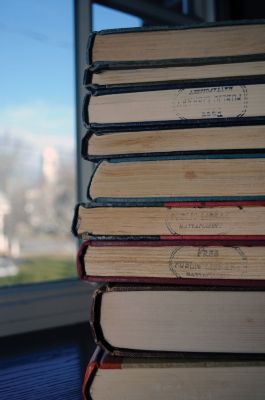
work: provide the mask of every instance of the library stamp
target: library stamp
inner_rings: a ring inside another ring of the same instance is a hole
[[[234,86],[223,86],[194,88],[186,88],[177,90],[173,102],[173,107],[177,117],[180,119],[200,119],[223,118],[241,118],[247,113],[248,105],[248,91],[246,86],[242,85],[236,85]]]
[[[176,247],[171,253],[169,261],[169,269],[174,276],[178,278],[216,279],[242,279],[247,275],[248,261],[247,257],[240,247],[224,247],[208,246],[202,247],[185,246],[181,247]]]
[[[168,209],[166,215],[165,220],[165,224],[169,232],[173,235],[194,235],[200,234],[203,232],[207,234],[225,234],[226,227],[225,224],[227,214],[225,210],[194,208],[179,209],[173,207]]]

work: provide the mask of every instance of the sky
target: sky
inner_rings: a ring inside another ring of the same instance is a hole
[[[0,135],[6,134],[22,138],[40,152],[42,147],[46,145],[64,148],[66,151],[74,148],[75,142],[75,114],[74,59],[73,0],[1,0],[0,29],[0,85],[1,89],[0,104]],[[97,30],[107,28],[139,26],[141,22],[138,18],[108,9],[99,5],[93,5],[93,29]]]

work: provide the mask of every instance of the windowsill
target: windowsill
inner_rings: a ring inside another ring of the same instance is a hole
[[[0,293],[0,323],[1,327],[0,332],[0,337],[11,335],[68,325],[88,321],[89,317],[89,305],[92,293],[95,287],[91,284],[87,284],[76,279],[69,279],[69,280],[32,284],[19,285],[1,288]]]

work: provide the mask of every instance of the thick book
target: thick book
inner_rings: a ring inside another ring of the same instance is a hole
[[[242,154],[238,155],[226,155],[186,156],[159,158],[147,158],[140,160],[131,159],[121,162],[103,161],[98,164],[91,178],[88,190],[88,197],[99,202],[118,201],[123,201],[127,203],[138,200],[145,201],[185,201],[260,200],[265,200],[265,161],[264,154]]]
[[[237,126],[196,127],[165,129],[142,130],[126,131],[110,131],[106,135],[104,131],[97,131],[89,130],[82,140],[82,154],[83,158],[91,161],[97,161],[102,159],[106,159],[128,157],[138,157],[167,155],[225,153],[242,153],[265,152],[265,125],[241,125]]]
[[[146,238],[150,237],[160,239],[195,239],[200,237],[208,239],[238,239],[242,240],[249,239],[265,239],[265,201],[233,202],[193,202],[151,203],[147,204],[135,203],[128,206],[109,203],[104,205],[93,202],[87,204],[81,203],[76,206],[72,226],[72,231],[74,235],[82,239],[97,238],[115,239],[120,238]]]
[[[198,64],[236,62],[254,60],[264,60],[265,46],[265,34],[264,19],[256,20],[195,25],[191,26],[161,27],[150,27],[125,29],[105,30],[90,35],[87,47],[87,63],[93,71],[97,70],[139,67],[148,67],[156,65],[180,65],[184,66]]]
[[[92,282],[102,282],[153,283],[180,285],[191,285],[234,286],[265,287],[265,244],[264,240],[259,241],[218,239],[218,240],[207,240],[197,236],[197,239],[151,240],[126,240],[99,240],[87,241],[82,244],[77,257],[77,268],[80,278]]]
[[[133,86],[129,92],[125,89],[113,90],[109,89],[96,91],[93,96],[89,93],[85,98],[83,106],[83,118],[85,125],[93,129],[106,130],[111,128],[124,129],[140,126],[147,127],[165,127],[169,126],[176,127],[188,126],[194,123],[204,125],[215,125],[219,123],[237,124],[265,122],[265,76],[249,78],[232,79],[227,82],[218,81],[185,83],[181,82],[169,85],[165,84],[158,88],[153,86]]]
[[[163,399],[170,400],[176,399],[183,400],[203,400],[210,398],[217,400],[242,400],[246,399],[263,400],[265,396],[265,358],[261,356],[244,355],[231,357],[225,356],[214,356],[208,355],[204,357],[195,355],[188,357],[183,355],[178,357],[157,359],[144,358],[114,357],[103,352],[97,347],[87,367],[83,384],[83,399],[88,400],[100,400],[104,399],[113,400],[122,399],[131,400],[142,399],[159,400]]]
[[[171,82],[201,80],[207,80],[220,78],[225,79],[229,79],[237,77],[248,77],[261,75],[265,75],[265,61],[255,61],[238,63],[208,64],[198,65],[162,67],[144,68],[112,69],[106,69],[99,72],[101,73],[92,73],[88,67],[84,73],[84,85],[87,89],[92,91],[101,88],[105,88],[128,87],[136,85],[145,85],[149,84],[153,85],[158,85],[164,82]]]
[[[225,289],[193,288],[179,288],[168,286],[140,286],[120,285],[102,287],[96,290],[92,307],[91,324],[97,344],[114,355],[139,355],[160,356],[167,355],[175,356],[180,352],[195,353],[250,353],[265,354],[265,321],[264,317],[265,301],[265,292],[261,290],[238,290],[234,288]]]

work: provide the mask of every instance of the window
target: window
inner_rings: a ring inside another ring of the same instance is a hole
[[[106,29],[119,28],[138,27],[142,25],[142,20],[139,18],[130,14],[123,12],[104,6],[95,3],[92,6],[92,29],[98,31],[96,30]]]
[[[63,279],[76,276],[74,261],[76,249],[70,230],[73,208],[75,201],[75,179],[74,92],[73,4],[71,0],[45,1],[28,0],[24,1],[14,0],[10,2],[6,0],[1,3],[0,29],[1,33],[1,68],[0,81],[1,87],[0,110],[0,272],[0,286]]]

